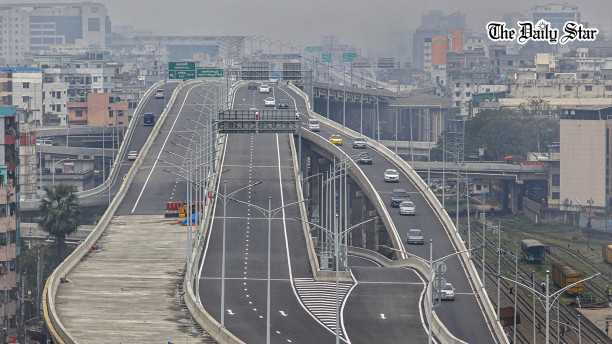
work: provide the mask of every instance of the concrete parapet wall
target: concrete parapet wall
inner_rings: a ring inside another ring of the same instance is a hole
[[[423,180],[408,164],[408,163],[392,152],[389,148],[374,140],[368,140],[369,147],[375,150],[392,162],[408,176],[427,201],[442,224],[451,239],[451,242],[457,251],[465,251],[466,248],[450,218],[431,190]],[[480,287],[481,283],[479,276],[473,263],[469,258],[468,252],[459,255],[461,261],[469,275],[473,290],[477,293],[477,297],[486,316],[486,318],[495,333],[498,342],[503,343],[508,343],[508,340],[504,333],[502,326],[496,319],[496,313],[486,291]],[[316,119],[337,131],[350,138],[358,137],[362,135],[333,121],[310,110],[308,110],[309,116]],[[307,95],[301,90],[294,85],[290,84],[289,88],[300,95],[306,102],[308,109],[310,109],[310,102]],[[444,335],[439,338],[455,338],[449,331]],[[446,329],[442,323],[437,324],[433,323],[434,327],[441,329]],[[434,316],[434,322],[439,321]],[[401,248],[400,244],[395,248]]]
[[[128,172],[117,194],[90,235],[59,265],[47,280],[43,292],[43,312],[45,323],[52,338],[55,343],[77,343],[69,331],[63,325],[57,313],[55,306],[55,297],[60,286],[61,279],[66,277],[71,271],[82,259],[89,251],[103,233],[112,219],[114,214],[127,192],[130,184],[135,177],[136,173],[143,163],[145,157],[150,149],[178,94],[186,84],[181,83],[174,91],[164,111],[157,122],[151,134],[145,143],[138,157]]]

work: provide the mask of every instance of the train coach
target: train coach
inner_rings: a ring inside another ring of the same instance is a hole
[[[603,244],[602,247],[602,256],[604,260],[605,261],[611,264],[612,264],[612,244]]]
[[[559,286],[559,287],[564,288],[574,283],[583,279],[584,277],[582,273],[580,273],[568,264],[561,262],[556,262],[551,264],[552,276],[553,282]],[[565,292],[571,295],[582,294],[584,290],[584,283],[580,283],[566,290]]]
[[[539,241],[534,239],[526,239],[522,241],[521,248],[524,259],[528,262],[540,263],[545,260],[545,245]]]

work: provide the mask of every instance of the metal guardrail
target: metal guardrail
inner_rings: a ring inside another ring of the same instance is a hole
[[[455,230],[454,224],[433,193],[427,186],[427,185],[405,161],[393,153],[390,149],[374,140],[370,140],[370,147],[374,149],[386,157],[408,175],[428,202],[440,220],[455,247],[460,251],[466,250],[465,245]],[[498,341],[502,343],[508,343],[508,339],[505,335],[500,323],[496,319],[496,314],[486,291],[477,286],[481,284],[479,276],[473,263],[469,258],[469,254],[465,253],[459,255],[471,279],[476,284],[472,287],[478,295],[477,298],[480,302],[489,322],[492,326]],[[289,87],[298,94],[305,100],[310,115],[329,126],[349,137],[354,138],[362,135],[348,128],[344,128],[337,123],[310,110],[310,101],[305,93],[294,85],[290,83]],[[449,343],[456,343],[460,341],[450,333],[434,314],[434,330],[445,331],[445,333],[436,333],[437,338],[449,338],[453,339]]]

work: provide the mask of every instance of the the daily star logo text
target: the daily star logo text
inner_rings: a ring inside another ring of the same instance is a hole
[[[565,44],[576,40],[581,41],[594,41],[599,31],[597,28],[586,28],[581,24],[571,21],[565,23],[563,27],[563,31],[561,36],[558,29],[551,27],[550,23],[543,19],[534,24],[529,21],[518,21],[518,30],[514,28],[506,26],[506,22],[490,22],[486,25],[488,37],[494,41],[511,41],[516,40],[519,44],[524,44],[530,41],[544,41],[550,44]]]

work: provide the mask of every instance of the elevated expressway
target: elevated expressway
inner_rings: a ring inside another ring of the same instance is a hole
[[[220,294],[222,222],[221,201],[206,207],[207,217],[201,228],[203,235],[193,256],[194,265],[187,271],[185,289],[180,288],[185,259],[186,231],[159,216],[165,202],[185,199],[185,183],[164,170],[171,167],[159,161],[185,166],[175,155],[186,153],[166,143],[178,140],[183,127],[189,127],[188,116],[206,124],[207,92],[214,88],[210,83],[186,83],[179,86],[164,114],[144,144],[139,157],[129,170],[109,208],[92,234],[54,273],[47,283],[44,300],[46,321],[56,342],[87,342],[92,338],[104,338],[103,342],[197,341],[199,333],[182,324],[191,322],[180,308],[182,292],[191,317],[220,343],[263,342],[265,337],[266,298],[267,220],[252,207],[230,202],[226,220],[225,328],[220,327]],[[303,206],[296,204],[285,207],[272,221],[271,337],[273,342],[332,342],[335,331],[335,301],[328,292],[334,275],[318,269],[306,227],[294,218],[306,216]],[[355,252],[367,258],[350,257],[351,274],[342,273],[342,341],[349,343],[395,342],[414,338],[415,342],[425,342],[427,335],[422,314],[429,304],[423,300],[424,284],[416,268],[409,269],[407,260],[392,262],[373,252],[355,248]],[[288,134],[230,134],[221,138],[223,153],[218,155],[217,170],[222,172],[215,189],[222,193],[221,182],[227,180],[228,193],[256,182],[262,183],[236,194],[236,198],[266,209],[269,196],[274,209],[301,199],[301,183],[297,182],[295,144]],[[445,277],[457,287],[457,299],[436,309],[437,316],[448,330],[436,322],[437,343],[453,342],[453,336],[471,343],[498,343],[499,331],[482,316],[488,302],[479,303],[478,280],[471,284],[466,277],[469,261],[447,260],[448,270]],[[395,166],[404,173],[400,186],[409,189],[420,212],[412,219],[399,218],[395,210],[388,209],[378,200],[374,200],[386,219],[385,227],[396,229],[394,246],[405,251],[402,239],[409,228],[420,227],[435,241],[434,259],[462,248],[449,230],[449,221],[433,209],[430,200],[419,193],[422,189],[405,166]],[[370,149],[375,156],[375,165],[360,169],[383,200],[392,187],[381,183],[383,169],[398,163],[382,149]],[[234,108],[261,107],[264,96],[237,84],[233,99]],[[275,98],[288,98],[303,115],[318,116],[307,111],[305,103],[295,87],[274,86]],[[408,250],[421,257],[429,257],[426,245]],[[321,132],[325,140],[335,125],[330,122]],[[98,251],[89,251],[94,242],[102,248]],[[340,154],[335,147],[326,147],[335,154]],[[351,148],[346,146],[342,149],[352,155]]]

